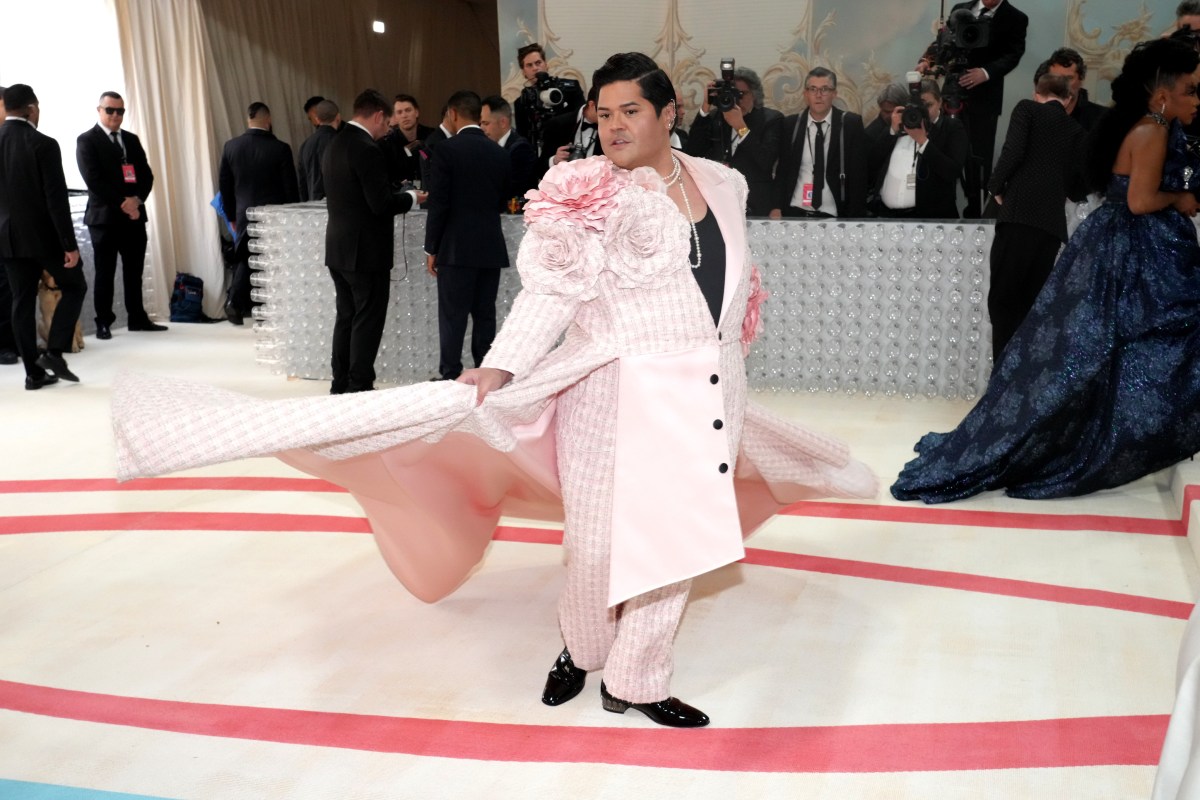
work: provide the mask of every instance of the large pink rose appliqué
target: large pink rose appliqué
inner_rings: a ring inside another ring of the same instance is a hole
[[[761,306],[770,295],[762,286],[761,275],[757,266],[752,263],[749,281],[751,286],[745,315],[743,319],[741,335],[741,343],[744,357],[749,354],[751,344],[762,334],[763,324],[761,316]]]
[[[529,226],[522,240],[518,255],[517,264],[524,289],[540,294],[552,294],[586,300],[597,295],[597,281],[603,265],[593,253],[587,242],[590,235],[576,226],[538,222]]]
[[[526,192],[527,203],[523,212],[527,224],[539,223],[572,222],[594,231],[601,232],[605,230],[607,218],[616,210],[618,192],[630,182],[628,176],[620,173],[607,158],[594,157],[558,164],[549,170],[537,188]]]
[[[604,253],[609,256],[608,267],[617,277],[617,285],[625,289],[648,285],[670,272],[684,268],[688,260],[690,228],[670,198],[663,194],[632,186],[621,194],[619,208],[609,219],[604,238]]]

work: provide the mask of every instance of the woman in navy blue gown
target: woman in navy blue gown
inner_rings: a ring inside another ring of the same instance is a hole
[[[1000,488],[1015,498],[1045,498],[1079,495],[1120,485],[1175,463],[1200,451],[1200,247],[1193,222],[1200,165],[1187,150],[1183,129],[1197,114],[1197,53],[1179,42],[1162,40],[1141,44],[1131,52],[1113,86],[1114,104],[1094,133],[1087,167],[1090,184],[1106,191],[1106,202],[1083,222],[1061,254],[1034,307],[997,361],[986,394],[953,432],[926,434],[915,447],[918,457],[905,466],[891,490],[896,499],[941,503]]]

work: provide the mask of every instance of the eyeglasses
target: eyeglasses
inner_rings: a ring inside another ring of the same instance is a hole
[[[806,86],[804,91],[811,93],[822,95],[828,95],[836,92],[836,87],[822,86],[818,87],[812,86]]]
[[[125,108],[103,107],[101,108],[106,114],[110,116],[114,115],[123,116],[126,110]]]

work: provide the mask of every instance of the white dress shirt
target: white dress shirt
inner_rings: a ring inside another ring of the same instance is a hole
[[[915,176],[917,171],[917,163],[927,144],[918,146],[912,138],[905,134],[900,134],[890,157],[888,168],[880,193],[880,199],[887,208],[895,210],[910,209],[916,206],[916,192],[915,179],[912,186],[909,185],[909,175]]]
[[[804,144],[797,183],[790,204],[797,208],[806,208],[836,217],[838,212],[835,194],[835,187],[830,185],[827,180],[823,189],[821,206],[815,208],[804,202],[804,186],[814,183],[815,144],[818,132],[817,121],[808,116],[807,135]],[[832,136],[832,125],[833,115],[832,111],[820,122],[824,122],[824,143],[826,172],[828,176],[829,153]]]

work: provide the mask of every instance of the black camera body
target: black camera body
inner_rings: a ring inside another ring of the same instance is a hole
[[[903,128],[907,129],[928,128],[930,118],[922,96],[921,75],[917,72],[910,72],[905,75],[909,92],[909,100],[902,113],[901,123]]]
[[[722,59],[720,63],[721,79],[715,82],[708,90],[708,101],[710,106],[723,113],[732,110],[736,105],[739,98],[739,91],[734,84],[735,59],[731,58]]]
[[[943,96],[943,106],[947,114],[955,117],[962,112],[966,104],[966,90],[960,86],[959,79],[970,68],[969,59],[972,51],[988,46],[991,36],[991,20],[977,20],[971,11],[964,8],[953,12],[926,55],[935,65],[931,74],[936,77],[944,77],[942,88]]]
[[[540,109],[551,114],[563,112],[570,96],[583,94],[578,81],[550,76],[547,72],[540,72],[536,74],[534,84],[522,90],[522,94],[526,96],[526,103],[532,108]]]
[[[571,145],[567,159],[569,161],[579,160],[587,157],[587,148],[582,144],[576,143]]]

